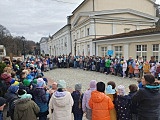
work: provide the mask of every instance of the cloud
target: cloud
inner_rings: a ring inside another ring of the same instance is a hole
[[[71,12],[84,0],[58,0],[58,1],[70,2],[68,3],[56,2],[57,0],[6,0],[1,0],[0,3],[0,17],[1,15],[0,23],[8,29],[9,29],[11,33],[15,36],[15,35],[20,36],[25,36],[26,38],[27,39],[35,41],[39,41],[41,37],[46,36],[50,34],[52,35],[53,34],[66,24],[66,17],[71,14]],[[76,4],[68,4],[70,3],[74,3]]]

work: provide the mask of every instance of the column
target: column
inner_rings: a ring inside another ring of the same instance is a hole
[[[92,56],[94,52],[93,53],[94,48],[93,50],[94,45],[92,44],[92,40],[89,45],[91,46],[89,46],[90,48],[90,56]]]
[[[123,47],[124,47],[123,50],[124,56],[124,60],[127,60],[129,57],[129,44],[124,44]]]

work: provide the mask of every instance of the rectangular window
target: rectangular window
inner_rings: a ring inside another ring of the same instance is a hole
[[[90,34],[90,30],[91,29],[87,28],[87,36],[91,35]]]
[[[122,55],[123,51],[122,49],[124,48],[121,46],[115,46],[115,56],[121,58],[123,54]]]
[[[159,44],[153,44],[152,46],[153,56],[155,56],[155,58],[156,62],[159,62]]]
[[[105,57],[106,56],[107,48],[108,47],[101,47],[101,56],[103,57],[104,56]]]
[[[142,56],[144,61],[148,60],[147,59],[147,45],[137,45],[136,48],[137,52],[136,50],[136,58],[139,58],[137,57]]]

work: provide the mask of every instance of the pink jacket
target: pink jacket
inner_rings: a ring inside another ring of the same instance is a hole
[[[85,113],[86,111],[86,106],[88,109],[92,109],[88,106],[90,105],[88,104],[91,96],[91,92],[95,90],[96,89],[91,88],[85,92],[83,97],[82,104],[82,109]]]

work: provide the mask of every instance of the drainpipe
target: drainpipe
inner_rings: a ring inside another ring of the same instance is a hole
[[[94,39],[96,39],[96,23],[95,18],[93,18],[94,22],[94,30],[95,36],[94,34]],[[95,0],[93,0],[93,13],[95,10]],[[96,41],[95,43],[95,57],[96,55]]]

